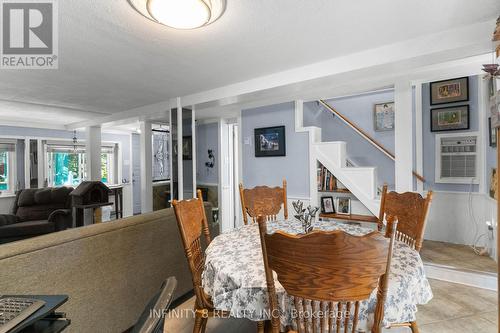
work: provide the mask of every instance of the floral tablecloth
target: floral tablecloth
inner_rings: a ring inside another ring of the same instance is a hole
[[[256,321],[269,319],[269,308],[264,268],[257,224],[250,224],[220,235],[213,239],[206,251],[205,269],[203,275],[203,286],[206,293],[211,296],[216,309],[229,311],[232,317],[245,318]],[[419,254],[402,242],[396,242],[392,261],[389,288],[385,307],[384,326],[394,323],[401,323],[415,320],[415,315],[417,311],[417,304],[425,304],[431,300],[433,295],[424,271],[424,267]],[[325,231],[340,229],[353,235],[364,235],[373,230],[353,224],[346,224],[329,221],[316,221],[313,228]],[[371,326],[376,302],[376,289],[368,300],[362,303],[360,307],[360,317],[359,328],[366,329]],[[291,301],[275,277],[279,304],[283,315],[281,321],[283,326],[291,324]],[[268,233],[280,230],[295,234],[303,232],[299,221],[290,220],[268,223]]]

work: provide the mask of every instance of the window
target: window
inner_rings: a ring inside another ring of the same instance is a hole
[[[8,176],[9,171],[9,167],[8,165],[9,161],[9,157],[7,152],[0,152],[0,191],[7,191],[9,188],[9,174]]]
[[[74,146],[67,144],[47,144],[47,169],[48,173],[47,176],[48,185],[52,187],[63,186],[76,186],[85,179],[85,150],[84,146]]]
[[[7,141],[0,141],[0,192],[15,192],[15,144],[16,143]]]
[[[82,144],[74,145],[71,143],[47,143],[46,149],[47,153],[47,177],[48,185],[52,187],[59,186],[76,186],[87,178],[86,171],[86,163],[85,148]],[[117,145],[110,145],[101,147],[101,181],[107,184],[111,184],[115,182],[115,173]]]
[[[153,160],[152,165],[153,169],[152,174],[152,178],[153,182],[165,181],[170,179],[169,162],[169,148],[168,144],[169,136],[169,131],[157,129],[152,131],[152,138]]]
[[[117,156],[117,148],[116,144],[111,146],[103,146],[101,149],[101,181],[106,184],[112,184],[116,183],[115,175],[117,174],[116,166]]]

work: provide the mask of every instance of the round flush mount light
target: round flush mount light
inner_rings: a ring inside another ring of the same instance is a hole
[[[128,0],[134,9],[147,18],[155,22],[177,29],[193,29],[205,26],[214,22],[224,13],[226,5],[226,0]]]

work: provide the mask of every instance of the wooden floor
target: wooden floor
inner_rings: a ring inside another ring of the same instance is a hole
[[[427,305],[419,306],[417,318],[421,333],[469,333],[473,332],[482,333],[496,333],[498,324],[497,311],[497,296],[496,292],[435,280],[430,280],[434,296],[433,300]],[[248,320],[240,319],[209,319],[206,333],[229,333],[233,332],[244,333],[256,333],[256,324]],[[165,321],[165,333],[191,333],[193,328],[194,320],[191,316],[190,318],[170,318]],[[179,310],[192,309],[194,302],[193,297],[175,309]],[[387,333],[404,333],[411,331],[406,328],[383,330]]]
[[[458,269],[471,270],[493,273],[497,273],[497,264],[493,259],[487,256],[479,256],[473,252],[470,246],[442,242],[425,240],[421,252],[421,257],[424,262],[442,265],[451,266]]]

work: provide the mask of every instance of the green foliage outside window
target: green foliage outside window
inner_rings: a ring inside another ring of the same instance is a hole
[[[0,152],[0,191],[8,190],[8,181],[9,183],[8,176],[8,152]]]

